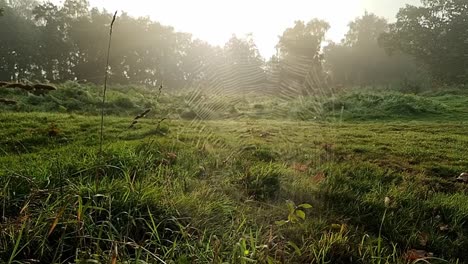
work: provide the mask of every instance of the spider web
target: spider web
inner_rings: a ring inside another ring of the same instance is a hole
[[[227,158],[240,156],[251,149],[251,143],[239,134],[234,145],[227,143],[211,125],[211,122],[232,121],[237,122],[239,128],[245,127],[244,131],[248,131],[250,126],[245,122],[255,125],[263,119],[276,120],[276,122],[287,121],[294,122],[298,125],[321,119],[325,115],[324,102],[333,95],[333,88],[327,81],[321,68],[315,66],[316,62],[313,58],[302,56],[289,56],[288,60],[280,63],[274,63],[269,67],[260,72],[256,66],[246,60],[239,61],[235,64],[217,63],[216,59],[194,70],[196,78],[187,84],[185,89],[189,91],[184,100],[185,104],[195,115],[188,125],[183,126],[178,132],[178,136],[187,133],[197,134],[196,147],[208,145],[226,150],[229,154]],[[275,102],[268,113],[268,117],[261,116],[253,118],[245,114],[224,114],[235,110],[239,106],[260,103],[265,99]],[[277,140],[284,142],[292,150],[299,147],[300,143],[292,140],[288,132],[279,128],[274,134]],[[318,142],[329,141],[335,141],[331,137],[334,127],[330,124],[324,122],[321,126],[327,133],[313,135]],[[260,128],[257,134],[268,133]],[[322,161],[315,159],[315,163]],[[322,135],[327,134],[327,139]]]

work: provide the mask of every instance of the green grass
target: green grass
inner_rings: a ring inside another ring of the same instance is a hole
[[[404,120],[353,122],[316,122],[242,119],[238,120],[194,122],[171,119],[158,126],[158,117],[144,119],[132,129],[128,129],[132,117],[105,117],[104,156],[98,156],[99,116],[68,113],[2,112],[0,116],[0,215],[0,260],[12,263],[29,263],[33,261],[44,263],[122,263],[138,261],[152,263],[248,263],[255,261],[262,263],[407,263],[403,256],[409,249],[419,249],[434,253],[433,263],[462,263],[467,261],[468,228],[467,185],[452,181],[458,174],[468,169],[466,122],[433,120],[410,121]],[[287,201],[297,204],[309,203],[313,207],[305,210],[305,220],[278,226],[275,222],[289,219]],[[392,204],[387,208],[383,200],[392,196]]]
[[[329,97],[317,96],[306,97],[286,96],[276,98],[272,97],[247,94],[243,95],[226,95],[215,93],[195,91],[166,91],[164,87],[161,94],[158,87],[114,86],[109,91],[104,109],[105,115],[120,116],[133,116],[149,108],[153,109],[151,116],[167,117],[172,119],[195,120],[201,118],[205,120],[267,120],[312,121],[316,120],[329,121],[359,121],[410,120],[443,121],[450,120],[455,121],[468,119],[468,103],[466,99],[468,92],[463,88],[444,89],[439,91],[428,91],[418,94],[407,94],[395,91],[371,89],[362,89],[339,93]],[[58,90],[42,96],[33,95],[25,91],[0,88],[0,97],[17,101],[16,105],[0,105],[1,111],[66,113],[88,115],[96,115],[100,114],[102,88],[91,84],[79,84],[72,81],[57,85]]]
[[[240,97],[236,98],[188,93],[171,94],[140,87],[110,87],[106,107],[103,154],[99,156],[99,87],[71,82],[59,85],[59,89],[42,97],[15,90],[0,90],[0,96],[16,100],[17,106],[1,106],[0,121],[0,262],[13,263],[367,263],[416,263],[408,255],[409,249],[423,250],[435,254],[428,260],[432,263],[467,263],[468,228],[467,185],[453,181],[460,173],[468,170],[467,134],[468,108],[465,91],[460,89],[426,92],[418,95],[395,92],[364,90],[338,94],[330,98],[312,97],[289,100],[267,97]],[[153,111],[132,127],[133,116],[149,108]]]

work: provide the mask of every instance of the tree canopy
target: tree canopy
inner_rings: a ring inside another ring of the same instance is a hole
[[[412,55],[428,67],[434,80],[440,83],[462,83],[467,81],[468,51],[468,2],[464,0],[422,0],[422,6],[414,6],[408,5],[400,10],[397,16],[397,22],[391,25],[389,32],[382,35],[381,40],[382,45],[391,53],[399,51]]]
[[[330,42],[324,49],[325,54],[326,66],[333,80],[336,84],[358,86],[381,85],[390,84],[409,78],[414,75],[418,68],[410,56],[399,53],[392,56],[388,55],[382,47],[380,47],[378,41],[381,34],[388,32],[389,25],[386,19],[379,17],[374,14],[366,12],[363,16],[357,18],[349,24],[349,29],[341,43]]]
[[[326,33],[330,27],[328,23],[322,20],[314,19],[306,23],[303,21],[296,21],[294,26],[285,30],[282,36],[280,36],[277,46],[278,52],[278,56],[274,58],[270,63],[277,64],[271,67],[276,71],[272,74],[277,74],[278,88],[294,91],[295,93],[304,94],[308,94],[318,87],[321,87],[325,78],[322,66],[322,60],[321,45],[325,38]]]
[[[433,83],[450,83],[461,84],[467,82],[468,48],[468,4],[463,0],[422,0],[422,6],[406,6],[399,11],[396,23],[389,24],[387,20],[367,12],[349,23],[349,30],[341,42],[324,45],[325,37],[330,25],[324,20],[297,21],[282,33],[276,46],[278,53],[266,62],[260,54],[252,36],[232,36],[223,47],[214,46],[195,38],[189,33],[177,32],[173,27],[161,24],[146,17],[133,17],[126,13],[120,14],[115,25],[110,63],[111,83],[155,86],[162,81],[173,90],[196,85],[228,90],[275,92],[293,91],[297,94],[308,94],[331,85],[354,86],[386,85],[393,83],[404,83],[422,74],[427,68]],[[101,83],[104,71],[109,25],[113,15],[107,11],[91,8],[87,0],[66,0],[60,5],[49,2],[39,2],[35,0],[0,0],[0,80],[62,82],[68,80],[83,82]]]

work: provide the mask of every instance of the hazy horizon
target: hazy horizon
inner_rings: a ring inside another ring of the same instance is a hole
[[[129,1],[122,0],[89,0],[92,7],[105,8],[110,11],[118,10],[120,12],[124,11],[135,16],[148,16],[152,19],[166,25],[173,26],[176,30],[190,33],[195,37],[214,45],[224,45],[233,34],[240,36],[252,33],[255,41],[263,57],[268,58],[275,53],[275,46],[278,41],[278,37],[288,27],[292,26],[295,20],[302,20],[307,21],[314,18],[324,19],[332,25],[327,35],[327,40],[339,42],[347,31],[347,26],[349,22],[362,15],[366,10],[393,21],[398,10],[406,4],[419,4],[420,0],[330,0],[326,1],[308,0],[273,1],[259,0],[255,1],[241,0],[236,1],[214,0],[189,1],[185,0],[160,1],[138,0]],[[58,0],[54,2],[62,2]]]

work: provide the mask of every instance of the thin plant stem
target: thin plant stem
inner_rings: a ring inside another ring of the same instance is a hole
[[[100,133],[100,155],[102,156],[103,137],[104,123],[104,112],[106,100],[107,85],[109,77],[109,67],[110,55],[112,36],[113,30],[113,26],[116,19],[117,14],[117,10],[114,14],[111,24],[110,23],[109,38],[107,51],[107,55],[105,73],[104,86],[102,98],[101,114]]]
[[[106,66],[105,71],[104,85],[102,97],[101,114],[100,129],[99,152],[99,157],[100,161],[102,161],[103,153],[104,121],[104,114],[106,99],[107,85],[109,77],[109,68],[110,54],[112,38],[113,28],[114,23],[116,19],[117,14],[117,10],[113,16],[110,26],[109,33],[109,38],[107,50]],[[99,173],[99,169],[97,169],[96,172],[95,184],[96,192],[98,189]]]

